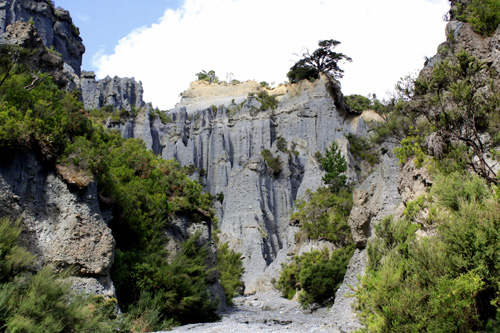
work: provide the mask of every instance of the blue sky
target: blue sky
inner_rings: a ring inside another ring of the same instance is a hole
[[[108,76],[133,77],[144,84],[144,100],[162,109],[171,109],[179,100],[179,94],[188,88],[189,84],[201,70],[215,70],[220,79],[226,79],[229,74],[240,81],[253,80],[278,84],[285,81],[288,70],[298,59],[293,53],[301,53],[304,49],[315,50],[318,40],[335,39],[342,42],[336,50],[353,58],[353,63],[340,64],[346,72],[341,82],[344,94],[376,94],[380,99],[389,96],[399,78],[422,69],[424,58],[434,56],[439,44],[445,40],[445,24],[441,17],[449,10],[449,0],[203,0],[55,0],[56,5],[69,10],[75,23],[79,28],[87,50],[84,56],[83,70],[95,70],[98,78]]]
[[[56,7],[59,6],[69,11],[76,26],[79,27],[81,36],[86,47],[86,51],[84,55],[82,69],[87,70],[97,70],[92,64],[92,58],[96,53],[101,52],[107,54],[111,53],[120,39],[125,37],[135,29],[144,26],[149,26],[158,21],[168,8],[176,9],[182,4],[183,0],[148,0],[144,1],[114,0],[55,0]]]

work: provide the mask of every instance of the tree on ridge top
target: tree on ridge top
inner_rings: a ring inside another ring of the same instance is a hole
[[[331,39],[329,40],[322,40],[318,42],[319,48],[311,53],[307,50],[302,55],[303,58],[301,59],[291,67],[287,75],[287,76],[292,84],[304,79],[318,79],[319,73],[323,73],[336,80],[343,77],[343,70],[337,65],[341,61],[352,61],[352,59],[342,53],[334,52],[333,49],[341,42]]]

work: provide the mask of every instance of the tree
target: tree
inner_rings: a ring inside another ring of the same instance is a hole
[[[199,81],[207,81],[211,83],[216,83],[220,80],[219,79],[215,74],[215,71],[213,70],[208,71],[202,70],[202,71],[196,74],[198,82]]]
[[[16,45],[6,44],[0,44],[0,87],[4,84],[7,79],[11,76],[11,74],[17,70],[18,73],[28,72],[28,65],[33,57],[33,53],[27,49],[22,48]]]
[[[341,53],[334,52],[333,49],[341,42],[331,39],[329,40],[323,40],[318,42],[319,48],[315,50],[312,54],[307,50],[302,55],[302,59],[298,61],[295,65],[291,67],[290,72],[286,75],[292,83],[305,79],[317,78],[320,72],[321,73],[325,74],[336,80],[343,77],[343,70],[337,65],[341,61],[352,61],[351,58]]]
[[[445,151],[465,145],[468,156],[463,156],[464,160],[473,171],[490,183],[499,183],[495,173],[486,159],[489,150],[487,138],[482,134],[488,130],[498,132],[498,128],[493,128],[499,111],[500,94],[493,80],[489,80],[485,75],[486,65],[473,56],[464,51],[457,53],[451,61],[445,60],[435,65],[431,77],[421,77],[414,82],[414,95],[412,100],[403,111],[413,117],[423,117],[436,129],[435,134],[444,145],[440,150]]]
[[[326,149],[325,156],[321,158],[320,162],[322,166],[326,173],[322,178],[322,181],[327,185],[329,185],[330,191],[334,193],[339,193],[342,188],[346,186],[347,177],[343,174],[347,169],[347,163],[345,159],[342,155],[340,149],[337,144],[334,142]]]

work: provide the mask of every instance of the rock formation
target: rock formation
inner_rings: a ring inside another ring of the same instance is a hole
[[[244,282],[248,293],[272,288],[271,279],[276,278],[281,268],[280,264],[287,260],[289,254],[301,250],[295,248],[294,233],[298,230],[289,224],[289,218],[293,210],[294,201],[309,189],[315,190],[321,183],[322,172],[319,164],[312,155],[318,151],[323,153],[328,145],[334,141],[338,142],[351,167],[347,175],[352,183],[359,179],[354,169],[354,161],[348,151],[348,142],[344,135],[350,134],[367,135],[368,127],[362,116],[350,114],[338,110],[332,97],[329,82],[325,76],[313,83],[304,81],[296,85],[282,86],[276,91],[269,90],[269,94],[278,96],[279,104],[275,110],[260,110],[259,98],[251,94],[262,89],[255,83],[250,82],[230,87],[200,83],[192,84],[181,101],[171,113],[168,122],[162,123],[159,118],[143,117],[142,134],[134,133],[132,137],[144,137],[148,146],[165,159],[175,158],[184,166],[194,165],[197,171],[193,176],[198,178],[212,195],[223,193],[224,197],[222,204],[217,203],[221,239],[228,242],[233,249],[242,253],[245,267]],[[260,153],[266,149],[281,160],[281,171],[277,174],[267,163]],[[286,143],[286,149],[278,149],[277,139]],[[136,127],[141,122],[135,120]],[[217,101],[224,103],[216,106]]]
[[[34,25],[46,48],[51,48],[60,54],[67,65],[67,70],[73,72],[79,76],[82,62],[82,56],[85,51],[85,48],[79,35],[78,29],[74,26],[69,12],[59,7],[55,9],[50,0],[5,0],[0,3],[0,35],[6,31],[8,26],[16,22],[25,22]]]
[[[361,178],[355,170],[356,163],[350,153],[346,134],[369,135],[369,122],[375,119],[370,113],[358,114],[351,112],[342,102],[340,90],[324,75],[314,82],[304,81],[270,90],[252,82],[230,85],[195,82],[183,93],[180,103],[164,118],[155,116],[151,106],[144,103],[142,84],[133,79],[107,78],[97,81],[94,73],[82,71],[79,84],[86,109],[110,108],[129,111],[131,115],[120,121],[107,123],[107,127],[120,130],[124,138],[140,138],[158,155],[166,159],[176,158],[182,166],[193,166],[193,178],[198,179],[213,196],[219,195],[221,202],[215,202],[221,232],[220,239],[242,254],[245,269],[244,280],[246,294],[273,288],[272,280],[279,276],[281,264],[288,261],[292,255],[321,247],[320,243],[295,244],[294,237],[297,227],[289,223],[296,199],[321,186],[323,172],[314,154],[325,150],[334,141],[338,143],[349,164],[347,175],[350,183],[355,184],[354,205],[349,222],[357,248],[331,311],[332,319],[345,330],[358,328],[350,306],[354,299],[348,297],[349,288],[364,271],[367,259],[365,247],[376,223],[396,210],[405,201],[414,198],[413,187],[419,184],[419,191],[424,191],[427,184],[421,171],[407,167],[404,173],[413,175],[411,180],[399,175],[401,168],[393,154],[393,144],[384,143],[379,165]],[[25,214],[24,241],[31,250],[39,255],[40,263],[51,261],[79,267],[80,276],[73,278],[76,288],[104,293],[113,292],[109,271],[113,258],[114,241],[99,209],[95,183],[85,190],[71,189],[51,171],[46,169],[31,154],[18,154],[0,162],[0,216]],[[34,40],[41,53],[50,60],[50,53],[43,49],[52,47],[61,54],[64,67],[80,75],[81,58],[84,48],[68,13],[45,0],[8,0],[0,3],[0,32],[6,38],[27,41]],[[173,251],[178,244],[174,239],[184,239],[193,232],[181,215],[168,232],[173,240],[169,245]],[[262,102],[254,94],[263,90],[280,101],[275,109],[261,110]],[[261,153],[268,149],[274,157],[279,157],[279,168],[271,166]],[[458,44],[464,31],[460,24],[449,22]],[[221,293],[216,276],[211,276],[213,295]],[[500,45],[493,36],[488,42],[490,48]],[[209,241],[207,227],[203,227],[205,243]],[[212,255],[210,266],[214,265],[215,259]],[[428,63],[429,69],[437,58]]]
[[[54,170],[44,167],[32,153],[19,153],[3,152],[0,164],[0,216],[22,217],[24,229],[21,235],[23,244],[37,256],[39,266],[46,262],[52,262],[65,267],[73,266],[77,268],[79,284],[82,288],[90,288],[95,292],[114,293],[114,289],[109,276],[109,271],[113,262],[115,241],[103,218],[97,199],[97,186],[94,182],[84,191],[72,191],[57,175]]]
[[[97,81],[94,72],[82,71],[81,76],[81,88],[83,100],[86,109],[100,109],[108,106],[120,110],[132,111],[132,108],[139,109],[145,106],[143,99],[143,90],[141,82],[137,82],[132,78],[120,78],[116,77],[112,78],[108,77]]]

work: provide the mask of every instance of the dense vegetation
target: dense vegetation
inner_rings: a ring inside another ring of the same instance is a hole
[[[345,190],[338,193],[332,193],[327,187],[322,187],[313,192],[308,189],[306,198],[301,198],[296,201],[294,206],[296,210],[291,216],[291,220],[296,222],[300,227],[300,231],[297,235],[298,238],[304,237],[315,240],[325,240],[336,244],[342,246],[352,243],[350,228],[346,223],[352,207],[352,192]]]
[[[314,303],[321,305],[331,305],[335,298],[335,293],[343,280],[349,260],[353,254],[354,248],[350,227],[347,222],[352,206],[352,193],[346,183],[346,176],[342,173],[347,170],[347,163],[338,146],[334,141],[326,150],[324,157],[318,154],[318,158],[325,171],[323,181],[327,187],[321,187],[315,192],[308,190],[305,198],[298,199],[295,203],[296,212],[291,215],[291,221],[299,226],[299,230],[295,236],[296,242],[300,243],[304,239],[331,242],[337,249],[330,253],[325,247],[322,251],[315,251],[294,257],[291,263],[282,265],[282,271],[276,286],[286,298],[292,299],[298,290],[298,300],[305,307]]]
[[[500,0],[472,0],[465,2],[457,2],[453,15],[458,19],[465,22],[470,23],[474,31],[485,36],[491,36],[500,23]]]
[[[127,313],[140,315],[141,321],[134,330],[141,331],[158,330],[185,323],[216,320],[216,303],[211,301],[208,295],[207,247],[201,246],[196,235],[184,243],[179,253],[171,254],[166,252],[164,231],[177,213],[187,216],[191,223],[204,222],[211,223],[214,219],[211,196],[203,192],[202,187],[198,182],[190,180],[183,169],[174,161],[162,160],[146,149],[142,141],[133,139],[125,140],[118,133],[106,131],[100,124],[101,120],[84,111],[76,93],[66,93],[59,89],[48,76],[33,86],[33,73],[29,67],[29,54],[20,61],[19,55],[22,50],[2,45],[0,66],[2,81],[0,85],[0,148],[13,150],[25,149],[36,152],[50,165],[55,166],[63,178],[81,188],[87,186],[97,176],[100,201],[102,206],[113,210],[114,218],[110,223],[116,243],[115,261],[111,273],[116,288],[121,309]],[[238,256],[221,268],[232,269],[231,264],[238,265]],[[233,258],[233,252],[225,248],[223,257]]]
[[[383,103],[377,99],[375,94],[371,94],[367,97],[357,94],[349,95],[344,97],[346,104],[352,109],[356,111],[362,111],[372,109],[370,110],[381,111],[384,107]]]
[[[500,269],[498,255],[500,218],[499,181],[492,166],[497,163],[500,93],[497,86],[496,73],[486,64],[462,50],[455,50],[444,60],[434,65],[431,72],[399,83],[399,98],[389,105],[385,123],[376,130],[379,138],[386,135],[401,142],[394,152],[402,165],[412,160],[417,166],[428,168],[434,183],[427,194],[407,203],[404,216],[399,219],[387,217],[376,228],[376,239],[368,245],[369,267],[356,291],[361,317],[368,332],[393,332],[426,331],[444,332],[499,331],[499,283]],[[477,32],[487,35],[499,25],[495,20],[497,1],[472,1],[458,4],[458,18],[471,23]]]
[[[378,239],[369,245],[369,271],[364,277],[357,293],[360,309],[368,331],[373,332],[385,331],[402,332],[426,330],[431,331],[459,331],[498,330],[497,321],[498,317],[500,270],[498,257],[500,240],[500,205],[496,193],[488,187],[483,179],[466,173],[453,173],[447,176],[438,176],[428,203],[430,212],[426,224],[437,229],[439,236],[417,238],[414,231],[420,227],[414,214],[407,210],[404,219],[396,221],[388,217],[376,227]]]
[[[241,254],[230,250],[228,243],[224,243],[218,247],[217,262],[217,268],[220,273],[219,278],[226,297],[226,302],[229,306],[233,304],[233,299],[236,295],[240,294],[244,286],[241,280],[244,270],[241,258]]]

